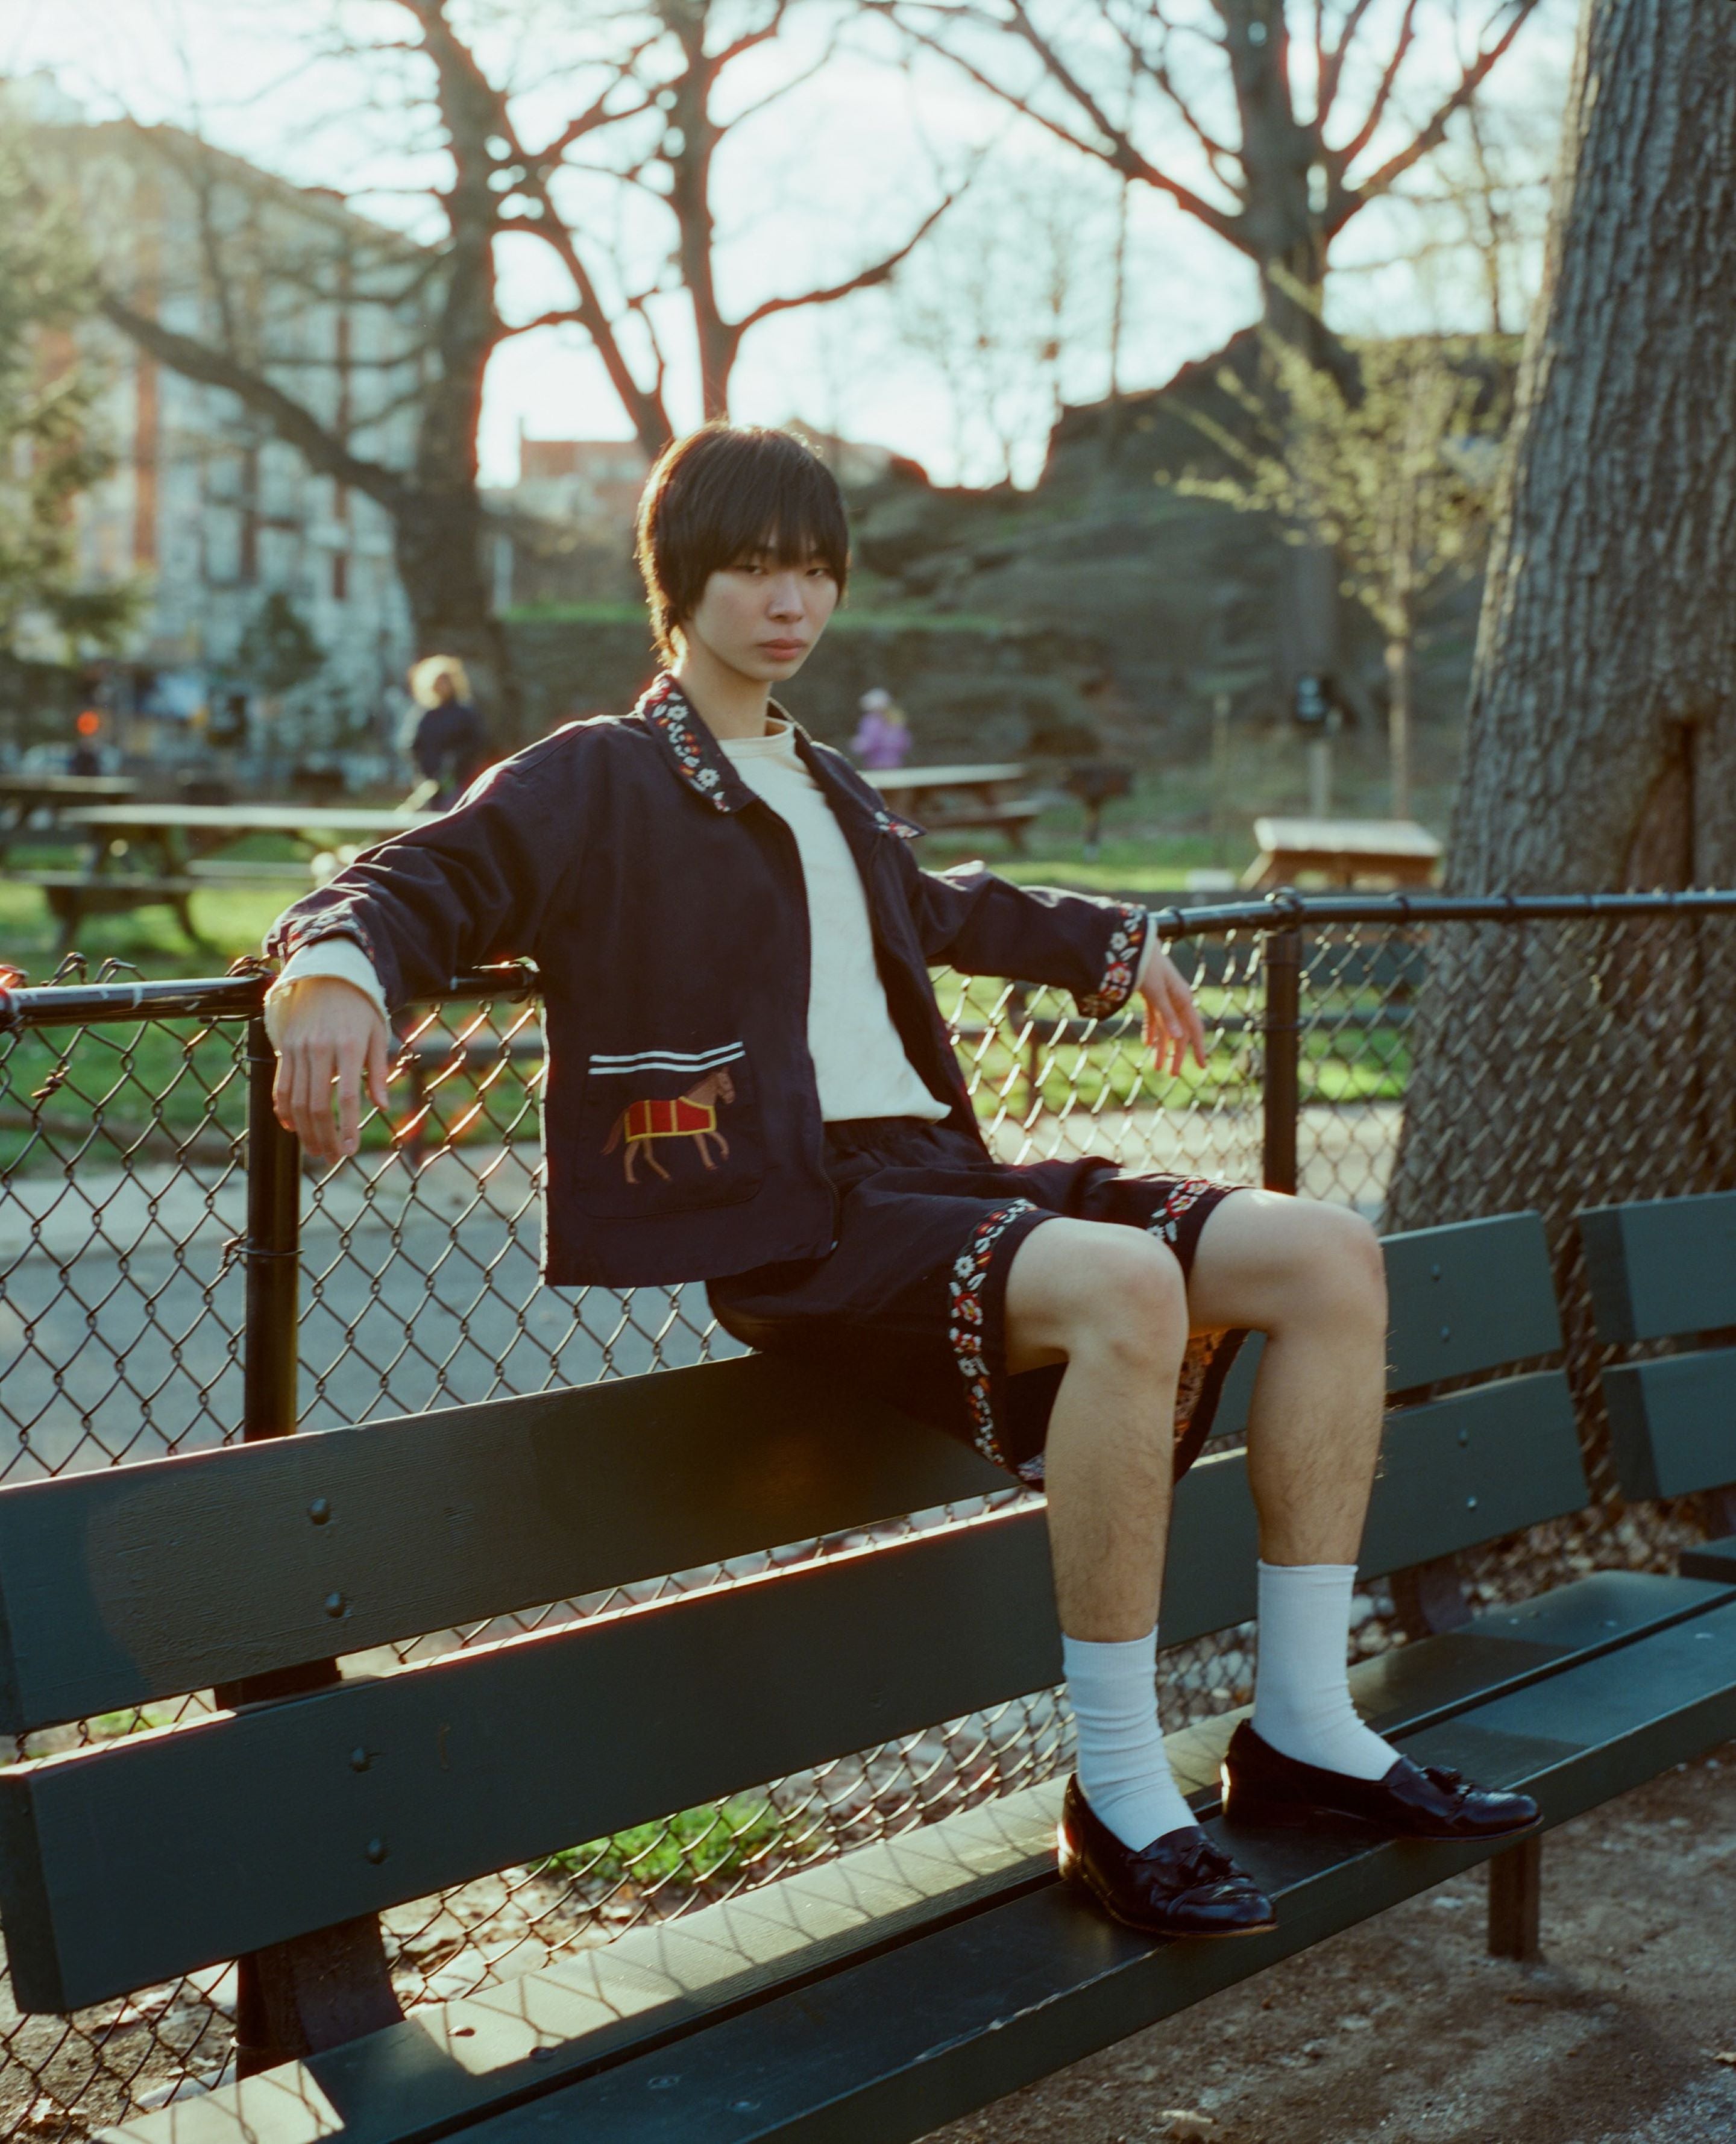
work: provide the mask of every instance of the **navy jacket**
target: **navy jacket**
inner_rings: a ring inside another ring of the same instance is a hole
[[[735,771],[671,677],[662,676],[630,715],[572,723],[485,772],[448,815],[373,846],[277,919],[265,942],[275,958],[333,933],[354,936],[375,965],[390,1008],[444,992],[461,971],[527,955],[540,971],[548,1065],[541,1104],[544,1145],[543,1277],[550,1284],[633,1285],[712,1278],[775,1261],[822,1257],[834,1247],[835,1196],[824,1170],[821,1113],[806,1035],[810,926],[795,836]],[[915,1070],[960,1129],[981,1144],[975,1114],[929,979],[930,965],[1068,988],[1086,1017],[1113,1013],[1132,993],[1148,923],[1143,909],[1079,894],[1018,888],[974,865],[934,874],[920,869],[908,844],[920,830],[892,813],[841,756],[797,728],[796,747],[833,807],[862,875],[890,1014]]]

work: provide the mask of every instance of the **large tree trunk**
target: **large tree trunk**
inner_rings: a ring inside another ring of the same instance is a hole
[[[417,656],[449,653],[464,661],[496,750],[503,754],[530,741],[523,734],[523,709],[506,631],[493,608],[489,562],[485,551],[485,522],[474,484],[406,489],[395,505],[394,534],[394,563],[410,609]]]
[[[1548,268],[1522,370],[1514,446],[1486,583],[1448,882],[1451,890],[1534,892],[1736,883],[1736,7],[1689,8],[1674,0],[1589,0],[1570,102]],[[1594,1354],[1577,1268],[1572,1214],[1591,1204],[1736,1184],[1736,1127],[1731,1108],[1736,925],[1671,918],[1644,924],[1454,926],[1437,931],[1418,1015],[1406,1129],[1387,1213],[1395,1228],[1535,1205],[1546,1215],[1569,1298],[1570,1354],[1585,1401]]]

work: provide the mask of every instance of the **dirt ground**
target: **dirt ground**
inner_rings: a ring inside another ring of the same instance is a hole
[[[1484,1953],[1486,1878],[1475,1871],[932,2136],[930,2144],[1145,2144],[1208,2139],[1209,2144],[1736,2144],[1736,1744],[1550,1834],[1544,1852],[1543,1963],[1529,1967],[1489,1958]]]

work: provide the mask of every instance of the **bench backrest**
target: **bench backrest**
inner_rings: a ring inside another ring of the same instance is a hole
[[[1643,1201],[1586,1210],[1579,1218],[1599,1337],[1611,1344],[1696,1337],[1736,1327],[1736,1193]],[[1601,1377],[1619,1480],[1628,1499],[1639,1501],[1693,1493],[1736,1482],[1736,1346],[1712,1346],[1605,1367]]]
[[[1031,1503],[369,1676],[0,1772],[0,1909],[21,2007],[68,2009],[546,1854],[994,1705],[1060,1679],[1043,1511]],[[759,1357],[0,1490],[0,1725],[13,1731],[187,1691],[886,1520],[1009,1486],[968,1449],[804,1369]],[[1395,1413],[1364,1555],[1371,1574],[1433,1558],[1581,1506],[1586,1494],[1565,1381],[1551,1372],[1498,1378]],[[1540,1223],[1527,1214],[1391,1240],[1396,1391],[1496,1370],[1560,1344]],[[1254,1520],[1240,1453],[1203,1461],[1181,1486],[1163,1615],[1171,1643],[1243,1620],[1254,1613]]]

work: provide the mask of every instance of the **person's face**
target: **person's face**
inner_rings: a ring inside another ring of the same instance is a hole
[[[449,674],[442,672],[434,677],[434,686],[436,704],[444,704],[451,702],[456,697],[456,687]]]
[[[826,627],[838,601],[838,587],[828,566],[816,558],[803,565],[778,563],[765,553],[756,553],[710,574],[697,607],[681,624],[682,635],[742,676],[762,682],[779,682],[796,673]]]

